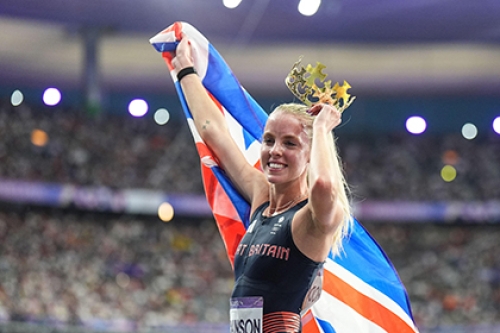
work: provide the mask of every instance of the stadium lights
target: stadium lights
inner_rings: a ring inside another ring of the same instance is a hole
[[[300,0],[299,4],[298,5],[298,10],[302,15],[307,16],[311,16],[315,14],[318,10],[321,3],[321,0]]]
[[[24,97],[23,93],[19,90],[16,90],[12,93],[11,98],[11,103],[13,107],[18,106],[23,103]]]
[[[495,118],[492,124],[493,130],[498,134],[500,134],[500,116]]]
[[[464,124],[461,131],[462,135],[465,139],[470,140],[474,139],[477,135],[478,134],[478,130],[476,126],[474,124],[470,123],[465,123],[467,124]]]
[[[449,165],[445,165],[441,170],[440,174],[442,179],[446,182],[451,182],[455,180],[457,176],[457,172],[456,170],[453,166]]]
[[[425,131],[427,126],[426,122],[422,117],[418,116],[412,116],[407,119],[406,124],[406,129],[411,133],[416,135],[421,134]]]
[[[44,91],[43,96],[43,102],[48,106],[56,106],[61,100],[61,96],[62,98],[60,91],[56,88],[49,88]]]
[[[223,3],[226,8],[230,8],[231,9],[235,8],[240,4],[242,0],[223,0]]]
[[[164,222],[168,222],[172,220],[174,216],[174,211],[173,207],[170,203],[166,202],[164,202],[159,206],[158,211],[158,217]]]
[[[131,115],[135,117],[141,117],[145,115],[148,111],[149,107],[146,101],[142,99],[133,99],[129,104],[128,110]]]
[[[298,5],[298,10],[302,15],[307,16],[311,16],[315,14],[318,10],[321,3],[321,0],[300,0],[299,4]],[[224,0],[222,1],[225,7],[231,9],[238,7],[242,1],[243,0]]]
[[[168,122],[170,118],[170,114],[168,110],[164,108],[158,108],[154,114],[154,118],[155,122],[159,125],[164,125]]]
[[[40,129],[34,129],[31,134],[31,143],[36,146],[41,147],[45,146],[48,143],[49,139],[48,134],[44,131]]]

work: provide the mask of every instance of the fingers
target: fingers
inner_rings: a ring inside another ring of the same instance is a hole
[[[315,116],[320,112],[323,107],[323,105],[321,104],[316,104],[306,111],[306,112],[314,116]]]
[[[308,113],[314,116],[318,115],[323,109],[327,109],[331,111],[336,112],[340,114],[337,109],[337,108],[331,105],[327,104],[314,104],[311,108],[306,111]]]
[[[177,49],[179,49],[179,45],[182,41],[183,40],[187,38],[186,34],[183,32],[181,32],[180,34],[180,38],[181,39],[177,40],[177,44],[176,49],[172,50],[173,51],[167,52],[172,56],[170,57],[175,57],[177,52]]]
[[[189,53],[190,53],[190,49],[189,42],[188,38],[184,37],[186,38],[182,38],[179,42],[176,49],[176,54],[179,55],[185,55]]]
[[[341,114],[336,107],[328,104],[316,104],[311,107],[308,111],[309,114],[315,116],[314,123],[315,128],[324,128],[330,131],[337,127],[342,121]]]
[[[178,70],[188,67],[193,66],[193,59],[191,45],[189,39],[185,33],[181,33],[181,39],[180,39],[176,49],[173,53],[173,57],[171,62],[174,67]]]

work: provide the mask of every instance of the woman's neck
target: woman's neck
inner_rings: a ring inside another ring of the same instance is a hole
[[[281,199],[275,198],[271,197],[269,206],[268,207],[268,216],[274,216],[286,211],[287,210],[292,207],[296,204],[307,198],[307,192],[304,192],[292,197],[284,195]]]

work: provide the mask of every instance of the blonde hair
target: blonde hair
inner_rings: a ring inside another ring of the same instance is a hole
[[[332,143],[330,146],[332,150],[332,155],[336,157],[337,161],[337,167],[334,168],[335,178],[338,182],[336,188],[340,189],[336,195],[337,198],[340,203],[343,213],[342,221],[341,224],[334,233],[332,250],[334,255],[338,255],[342,250],[342,239],[348,236],[352,226],[353,222],[350,203],[349,199],[350,189],[344,175],[342,167],[342,162],[336,146],[336,141],[332,131]],[[287,104],[282,104],[275,108],[273,112],[282,112],[293,115],[300,120],[309,139],[312,143],[313,137],[313,126],[314,116],[307,113],[308,107],[302,104],[294,103],[285,103]]]

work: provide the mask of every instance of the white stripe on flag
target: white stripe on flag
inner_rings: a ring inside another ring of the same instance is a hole
[[[371,298],[395,314],[416,331],[416,329],[412,320],[400,306],[385,294],[369,285],[346,269],[333,261],[329,258],[327,258],[324,268],[340,278],[359,292]],[[323,291],[324,295],[328,293]]]
[[[260,148],[261,144],[258,140],[254,140],[248,148],[245,147],[245,141],[243,133],[243,128],[235,118],[228,112],[224,110],[226,120],[230,133],[240,150],[244,155],[248,163],[253,166],[259,161],[260,157]]]
[[[191,118],[187,118],[187,120],[188,126],[193,136],[195,144],[196,143],[204,143],[204,142],[198,132],[194,123],[194,120]]]
[[[384,329],[374,323],[361,315],[353,309],[324,291],[323,292],[321,297],[312,309],[313,314],[319,319],[323,320],[331,324],[334,328],[336,333],[351,333],[355,332],[372,333],[387,333]]]

